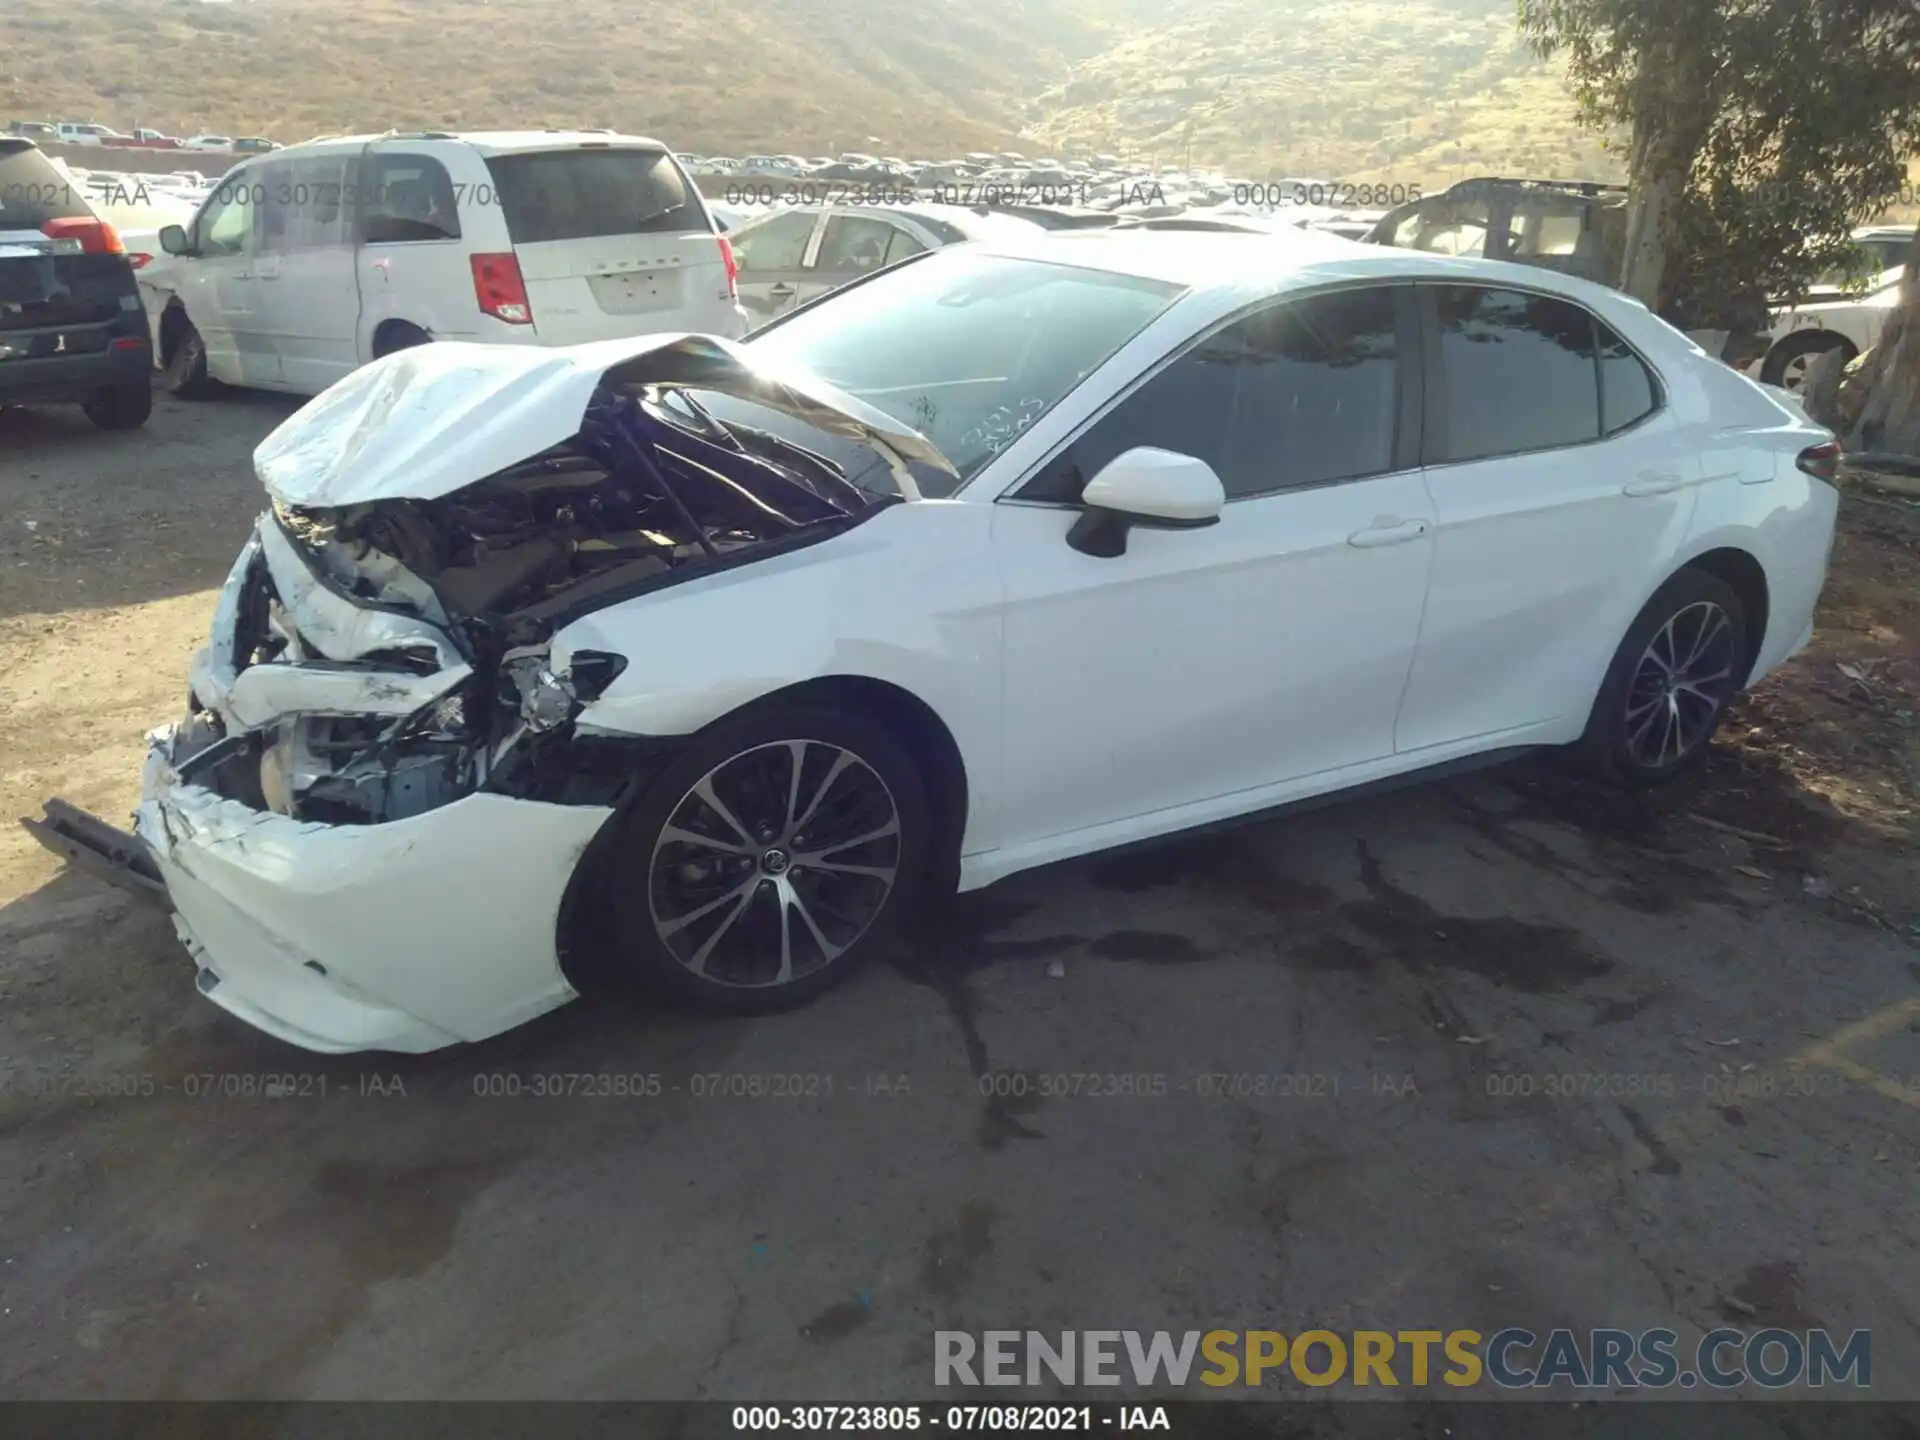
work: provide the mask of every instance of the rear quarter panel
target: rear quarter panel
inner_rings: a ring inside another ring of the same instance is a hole
[[[445,167],[457,198],[461,237],[455,240],[359,245],[357,253],[362,308],[358,333],[359,358],[363,363],[372,358],[374,337],[382,323],[392,319],[419,326],[434,338],[492,343],[538,343],[532,326],[512,326],[481,314],[475,296],[470,258],[473,254],[511,251],[504,213],[492,194],[491,178],[480,152],[458,141],[376,143],[362,157],[362,179],[371,174],[370,159],[382,152],[429,155]]]

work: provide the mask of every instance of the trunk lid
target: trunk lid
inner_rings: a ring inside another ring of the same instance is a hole
[[[696,189],[667,152],[656,147],[592,143],[552,150],[493,155],[487,161],[525,286],[535,328],[544,344],[564,345],[616,338],[654,330],[727,330],[734,300],[716,232]]]

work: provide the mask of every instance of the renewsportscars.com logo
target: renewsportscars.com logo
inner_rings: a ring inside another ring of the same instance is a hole
[[[1871,1386],[1871,1331],[1854,1330],[1840,1343],[1825,1328],[1804,1331],[1715,1329],[1687,1348],[1672,1329],[1533,1332],[1516,1326],[1485,1336],[1474,1330],[1306,1331],[1290,1337],[1278,1331],[1116,1331],[1044,1332],[1007,1330],[935,1332],[934,1380],[937,1386],[1158,1386],[1261,1387],[1271,1375],[1316,1388],[1349,1383],[1357,1387],[1494,1386],[1505,1389],[1621,1390],[1812,1386]]]

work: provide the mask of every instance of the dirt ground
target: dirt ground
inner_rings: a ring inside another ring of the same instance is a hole
[[[1875,1395],[1920,1399],[1920,874],[1914,867],[1920,560],[1906,514],[1852,501],[1815,647],[1743,704],[1702,775],[1645,801],[1591,789],[1546,759],[1122,857],[1051,867],[962,900],[849,984],[802,1013],[742,1023],[582,1002],[491,1043],[423,1058],[311,1056],[256,1035],[203,1001],[161,912],[60,866],[16,828],[0,831],[0,1386],[7,1397],[928,1399],[935,1328],[1498,1328],[1817,1325],[1873,1331]],[[0,412],[0,814],[30,814],[55,793],[119,821],[135,798],[142,731],[180,709],[185,665],[259,499],[246,456],[290,404],[234,396],[207,406],[162,403],[144,434],[100,435],[74,411]],[[509,1080],[552,1074],[659,1074],[655,1098],[506,1098]],[[831,1098],[713,1097],[712,1075],[831,1076]],[[1042,1075],[1164,1076],[1165,1094],[1037,1096]]]

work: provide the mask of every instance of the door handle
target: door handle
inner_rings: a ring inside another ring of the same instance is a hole
[[[794,286],[782,283],[771,286],[767,292],[770,297],[781,299],[791,298],[798,292]]]
[[[1360,548],[1374,548],[1409,542],[1423,537],[1429,533],[1430,525],[1424,518],[1402,521],[1389,517],[1381,517],[1374,526],[1354,533],[1349,538],[1348,544]]]
[[[1670,493],[1683,487],[1686,482],[1681,474],[1672,472],[1644,471],[1623,487],[1623,494],[1630,496],[1652,496]]]

